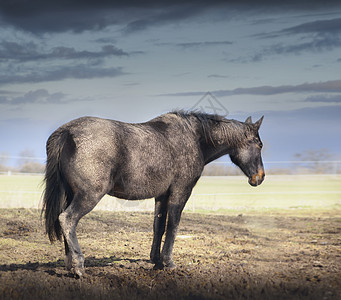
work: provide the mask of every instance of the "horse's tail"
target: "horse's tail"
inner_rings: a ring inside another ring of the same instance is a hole
[[[49,138],[46,145],[47,159],[45,171],[45,189],[43,199],[43,203],[42,214],[44,211],[45,224],[46,232],[51,242],[62,239],[62,232],[58,217],[63,210],[69,205],[73,197],[73,193],[66,181],[62,173],[60,161],[64,146],[71,140],[73,141],[68,131],[58,129]]]

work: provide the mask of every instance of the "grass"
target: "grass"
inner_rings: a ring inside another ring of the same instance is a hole
[[[203,177],[193,191],[193,194],[190,201],[194,207],[199,207],[210,210],[229,209],[280,209],[303,208],[332,208],[341,206],[341,176],[335,176],[299,175],[295,176],[267,176],[264,183],[256,188],[249,186],[246,178],[237,176],[233,177]]]
[[[43,177],[36,175],[14,175],[10,176],[4,175],[0,175],[0,208],[38,208],[40,204],[40,201],[44,186],[43,183]]]
[[[341,175],[323,175],[271,176],[269,175],[261,186],[255,188],[250,186],[247,182],[247,178],[242,176],[220,177],[202,177],[194,189],[192,195],[185,208],[187,211],[206,212],[216,212],[223,213],[232,210],[270,210],[303,209],[317,209],[322,210],[341,209]],[[41,204],[41,195],[43,191],[42,176],[32,176],[18,175],[6,176],[0,176],[0,208],[39,208]],[[128,210],[132,211],[143,210],[153,210],[154,200],[134,201],[126,201],[105,196],[95,209],[104,210]]]

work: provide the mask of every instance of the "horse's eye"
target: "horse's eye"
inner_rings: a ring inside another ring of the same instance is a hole
[[[257,144],[257,147],[258,145],[261,149],[263,147],[263,143],[257,138],[255,138],[257,137],[253,138],[252,142],[256,144]]]

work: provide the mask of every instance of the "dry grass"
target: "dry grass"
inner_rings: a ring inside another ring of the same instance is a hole
[[[125,213],[93,212],[81,220],[78,229],[79,240],[86,258],[86,277],[77,280],[64,269],[62,244],[50,245],[47,238],[44,234],[38,211],[34,210],[2,209],[0,215],[0,299],[182,299],[338,299],[341,292],[341,216],[337,210],[322,213],[300,210],[298,214],[283,213],[279,212],[223,215],[208,215],[185,213],[182,219],[174,250],[174,258],[178,265],[176,270],[154,270],[148,261],[152,235],[152,213]]]

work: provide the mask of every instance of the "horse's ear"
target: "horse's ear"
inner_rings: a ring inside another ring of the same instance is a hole
[[[252,124],[252,120],[250,115],[246,120],[245,123]]]
[[[256,124],[254,124],[257,130],[259,130],[260,127],[262,123],[264,116],[263,116],[256,122],[254,123]]]

